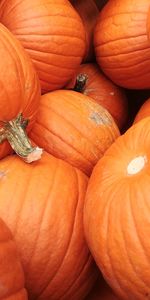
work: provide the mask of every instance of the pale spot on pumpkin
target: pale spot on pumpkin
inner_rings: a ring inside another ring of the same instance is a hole
[[[110,95],[114,96],[116,94],[114,92],[110,92]]]
[[[147,157],[145,156],[139,156],[137,157],[130,161],[130,162],[127,167],[127,172],[129,175],[133,175],[139,173],[144,167],[147,161]]]
[[[108,118],[108,116],[106,114],[102,113],[101,114],[97,112],[92,112],[89,117],[89,119],[93,121],[95,124],[99,125],[103,125],[110,124],[111,122],[110,118]]]
[[[0,171],[0,180],[5,178],[7,173],[6,171]]]

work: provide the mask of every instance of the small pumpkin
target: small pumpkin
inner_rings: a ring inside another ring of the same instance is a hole
[[[0,219],[0,299],[11,300],[26,300],[28,299],[26,289],[25,291],[24,284],[24,275],[20,261],[20,260],[17,248],[12,235],[10,231],[2,219]],[[0,176],[1,178],[1,173]]]
[[[136,123],[142,119],[146,117],[150,116],[150,98],[148,99],[142,104],[135,117],[134,122],[135,123]]]
[[[94,34],[94,41],[96,57],[98,63],[106,75],[116,84],[131,89],[145,89],[150,88],[150,83],[149,79],[150,75],[150,43],[147,37],[147,18],[149,7],[149,0],[138,1],[134,0],[110,0],[101,11],[97,21],[97,23]]]
[[[41,154],[41,149],[32,146],[26,135],[24,130],[27,126],[27,132],[29,132],[34,124],[38,108],[40,97],[40,86],[38,78],[31,61],[23,48],[17,40],[9,30],[0,23],[0,70],[1,68],[0,77],[0,158],[4,157],[11,152],[11,149],[7,141],[8,141],[15,152],[25,160],[29,162],[40,158]]]
[[[98,272],[95,264],[85,241],[83,227],[83,208],[88,179],[83,173],[61,160],[55,158],[45,152],[39,161],[29,165],[25,163],[16,156],[10,156],[0,161],[0,214],[11,230],[17,243],[26,278],[26,287],[29,294],[29,299],[50,300],[48,299],[59,300],[71,300],[84,299],[89,292],[97,278]]]
[[[116,297],[110,288],[105,281],[100,275],[98,278],[98,279],[95,284],[92,290],[88,296],[85,300],[118,300],[120,299]]]
[[[68,0],[42,0],[33,1],[27,0],[2,0],[0,3],[0,20],[20,41],[30,56],[33,62],[39,76],[43,93],[63,87],[69,79],[70,79],[81,62],[85,52],[85,30],[81,19]]]
[[[30,133],[30,137],[37,145],[53,155],[66,161],[72,165],[78,168],[88,175],[90,175],[93,168],[96,163],[106,150],[114,141],[119,135],[119,130],[115,122],[109,113],[101,106],[95,102],[89,97],[77,92],[66,90],[59,90],[43,95],[41,98],[37,119],[33,129]]]
[[[143,119],[136,124],[131,126],[122,136],[117,139],[100,160],[96,166],[91,176],[86,196],[84,214],[84,225],[86,238],[93,256],[97,264],[101,270],[106,280],[119,298],[126,300],[132,299],[137,300],[148,299],[150,294],[150,242],[149,238],[150,232],[150,199],[149,195],[150,177],[150,116]]]
[[[90,62],[95,60],[94,47],[93,43],[93,39],[94,29],[96,24],[97,18],[99,14],[99,9],[94,0],[86,0],[88,1],[82,0],[73,0],[72,3],[74,7],[79,14],[83,22],[85,28],[86,36],[86,49],[83,61],[86,62]]]
[[[118,126],[121,130],[125,125],[128,118],[128,107],[127,98],[123,89],[117,86],[102,73],[100,69],[96,63],[87,63],[85,64],[81,64],[76,75],[74,77],[68,84],[66,88],[73,88],[92,98],[98,103],[108,110],[111,115],[112,115]]]

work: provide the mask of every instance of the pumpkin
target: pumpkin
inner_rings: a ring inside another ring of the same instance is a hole
[[[135,117],[134,122],[135,123],[136,123],[142,119],[146,117],[150,116],[150,98],[148,99],[142,104]]]
[[[33,129],[30,133],[30,137],[37,145],[56,157],[63,159],[72,165],[78,168],[88,175],[90,175],[93,168],[99,158],[103,155],[105,151],[119,135],[119,131],[116,124],[110,114],[101,106],[86,96],[77,92],[65,90],[59,90],[43,95],[41,98],[37,119]]]
[[[92,290],[88,296],[85,300],[118,300],[120,299],[115,296],[110,288],[101,276],[99,276],[98,279],[95,284]]]
[[[150,75],[150,43],[147,37],[147,18],[149,6],[149,0],[138,1],[136,0],[110,0],[104,7],[100,13],[94,33],[94,41],[96,57],[98,63],[106,75],[115,83],[126,88],[133,89],[143,89],[150,88],[150,83],[149,79]]]
[[[149,218],[150,204],[149,190],[150,182],[150,117],[147,117],[132,126],[120,137],[115,142],[106,152],[102,158],[97,164],[91,176],[86,195],[84,215],[84,226],[86,238],[91,251],[104,277],[116,294],[122,299],[127,300],[131,299],[138,300],[148,299],[150,294],[150,270],[149,266],[150,256],[150,242],[149,238],[150,232],[150,218]]]
[[[97,277],[97,269],[88,249],[84,236],[83,227],[83,210],[85,194],[88,180],[84,174],[63,161],[55,158],[45,152],[39,161],[29,165],[25,163],[16,156],[10,156],[0,161],[0,170],[1,174],[0,183],[0,214],[11,230],[17,243],[22,263],[24,268],[26,281],[26,287],[29,294],[29,299],[50,300],[69,300],[84,299],[93,285]]]
[[[12,151],[8,143],[9,142],[16,153],[28,162],[39,159],[41,155],[41,149],[32,146],[26,135],[24,129],[27,125],[27,132],[29,132],[34,124],[38,108],[40,97],[40,87],[38,78],[33,66],[28,56],[25,52],[23,48],[17,40],[7,28],[0,24],[0,58],[1,56],[0,67],[1,71],[0,76],[0,158],[4,157]]]
[[[72,3],[74,7],[79,14],[82,20],[85,27],[86,37],[86,50],[83,61],[87,62],[95,60],[94,48],[93,43],[93,36],[94,30],[96,23],[97,18],[99,14],[99,10],[94,0],[86,0],[88,1],[82,0],[73,0]]]
[[[2,0],[0,4],[0,20],[20,41],[30,56],[33,62],[39,76],[43,93],[63,87],[73,74],[78,66],[81,62],[85,52],[85,32],[82,21],[77,13],[68,0],[42,0],[38,0],[34,1],[26,0]]]
[[[0,218],[0,299],[11,300],[27,300],[27,295],[26,291],[24,287],[24,276],[17,249],[11,233],[10,231],[4,222]],[[0,176],[1,178],[1,173]]]
[[[79,68],[77,73],[72,80],[68,83],[67,88],[74,88],[94,99],[98,103],[108,110],[113,117],[120,130],[124,127],[127,121],[128,115],[128,108],[127,99],[125,94],[123,90],[117,86],[104,75],[101,71],[96,63],[88,63],[86,64],[82,64]],[[79,85],[79,90],[78,88]]]

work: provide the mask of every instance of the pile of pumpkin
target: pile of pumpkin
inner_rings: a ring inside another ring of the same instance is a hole
[[[71,0],[0,0],[0,161],[0,299],[15,300],[120,300],[139,300],[150,299],[150,198],[149,194],[150,180],[150,98],[150,33],[150,0]]]

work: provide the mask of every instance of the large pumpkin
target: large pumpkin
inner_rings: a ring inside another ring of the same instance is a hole
[[[7,223],[13,233],[18,246],[26,277],[26,286],[29,293],[29,299],[50,300],[71,300],[84,299],[91,288],[97,276],[97,270],[89,251],[85,241],[83,229],[83,210],[85,194],[87,186],[87,177],[81,172],[63,161],[57,159],[45,153],[40,161],[28,165],[14,155],[0,161],[0,214]]]
[[[84,61],[92,62],[91,61],[95,60],[94,50],[93,39],[94,30],[96,23],[97,18],[99,14],[99,10],[94,0],[75,0],[71,1],[74,7],[79,14],[82,19],[85,28],[86,38],[86,50],[84,58]]]
[[[86,64],[81,64],[77,72],[77,73],[72,80],[68,83],[67,88],[72,88],[74,87],[78,89],[78,84],[79,86],[79,90],[86,95],[87,95],[92,98],[98,103],[108,110],[109,112],[113,117],[116,122],[117,126],[118,124],[119,129],[122,129],[125,124],[126,124],[128,115],[128,106],[127,99],[123,90],[117,86],[104,75],[101,71],[96,63],[88,63]]]
[[[147,18],[149,6],[149,0],[138,1],[136,0],[110,0],[104,7],[100,13],[94,35],[94,40],[97,62],[108,77],[117,84],[124,87],[134,89],[143,89],[150,88],[150,83],[149,79],[150,75],[150,42],[147,37]]]
[[[33,66],[28,56],[25,52],[23,48],[14,36],[0,23],[0,58],[1,56],[0,65],[0,138],[0,158],[2,158],[12,151],[7,141],[8,140],[12,147],[17,153],[19,155],[29,162],[37,158],[41,155],[37,148],[33,148],[27,138],[23,130],[23,128],[27,126],[27,131],[30,131],[35,121],[40,98],[40,87],[38,78]],[[28,126],[26,125],[28,120]]]
[[[146,117],[149,117],[150,115],[150,98],[148,99],[142,104],[135,117],[134,122],[135,123],[136,123],[142,119]]]
[[[94,257],[105,278],[114,291],[121,299],[128,300],[139,300],[148,299],[150,295],[150,235],[150,198],[149,194],[150,178],[150,117],[142,120],[128,129],[125,134],[118,138],[114,144],[109,148],[103,157],[96,166],[92,174],[88,188],[86,198],[84,216],[84,220],[85,232],[88,243]]]
[[[71,77],[78,66],[81,62],[85,52],[85,31],[81,20],[79,16],[68,0],[38,0],[34,1],[26,0],[2,0],[0,3],[0,20],[5,26],[9,28],[22,44],[30,56],[35,66],[39,76],[43,92],[45,92],[63,87],[67,81]]]
[[[110,146],[119,135],[119,131],[111,115],[101,106],[86,96],[77,92],[63,90],[59,90],[43,95],[41,98],[37,120],[31,133],[30,132],[30,137],[36,144],[55,156],[68,162],[72,165],[79,168],[89,176],[94,166],[98,160],[104,153],[106,149]]]
[[[27,295],[26,291],[24,287],[24,276],[17,249],[11,233],[10,231],[4,222],[0,218],[0,299],[3,300],[27,300]],[[1,173],[0,176],[1,178]]]

